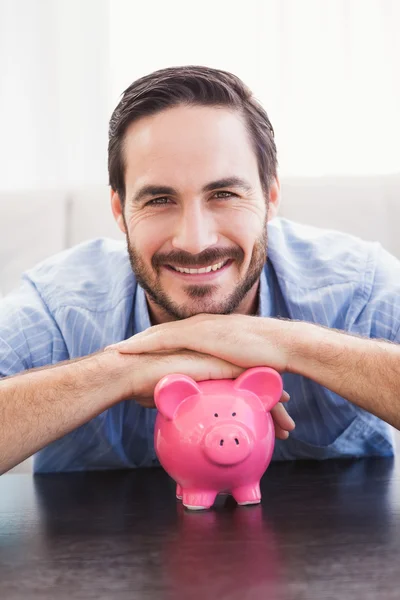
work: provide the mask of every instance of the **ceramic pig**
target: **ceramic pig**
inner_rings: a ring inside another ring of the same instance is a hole
[[[154,435],[155,449],[160,463],[177,484],[177,497],[182,499],[184,505],[191,509],[204,509],[212,506],[218,493],[231,493],[239,505],[260,503],[261,498],[259,481],[271,461],[275,440],[274,426],[270,411],[280,399],[283,387],[280,375],[272,368],[259,367],[246,370],[235,380],[226,379],[197,382],[185,375],[169,375],[160,380],[156,387],[154,399],[158,410]]]

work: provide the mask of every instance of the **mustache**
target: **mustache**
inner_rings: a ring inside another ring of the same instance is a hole
[[[208,248],[199,254],[195,255],[181,251],[172,251],[168,253],[158,253],[152,257],[152,266],[157,267],[162,265],[171,264],[184,268],[196,265],[205,265],[215,264],[224,260],[231,259],[236,260],[240,262],[244,260],[244,251],[238,247],[233,248]]]

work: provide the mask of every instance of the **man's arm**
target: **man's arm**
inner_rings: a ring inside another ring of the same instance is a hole
[[[120,401],[132,397],[145,407],[154,407],[153,390],[160,379],[168,374],[179,373],[192,377],[195,381],[224,378],[232,379],[240,375],[243,369],[219,358],[194,352],[181,350],[163,353],[128,356],[112,351],[97,353],[84,358],[66,362],[42,369],[34,369],[0,380],[0,473],[5,472],[45,446],[80,426]],[[295,425],[280,402],[271,411],[274,420],[276,435],[284,440]],[[284,391],[281,402],[287,402],[288,396]]]
[[[243,369],[226,361],[210,356],[189,351],[172,351],[163,353],[129,356],[110,351],[97,353],[84,358],[65,362],[41,369],[34,369],[0,380],[0,473],[5,472],[45,446],[87,422],[123,399],[133,398],[145,407],[154,407],[154,389],[160,379],[168,374],[179,373],[192,377],[195,381],[224,378],[232,379],[240,375]],[[280,402],[270,411],[274,419],[276,436],[284,440],[295,425]],[[288,401],[288,396],[284,391],[281,402]]]
[[[383,340],[369,339],[348,334],[332,329],[325,328],[308,323],[293,322],[290,337],[292,341],[286,349],[288,357],[287,370],[307,377],[326,387],[346,399],[387,422],[400,430],[400,345]]]
[[[68,362],[48,368],[31,370],[18,375],[0,380],[0,473],[5,472],[49,443],[59,438],[93,418],[124,397],[129,389],[126,375],[115,355],[94,354],[84,359]],[[133,369],[138,356],[131,363]]]
[[[122,353],[140,353],[183,348],[212,355],[221,358],[244,368],[263,365],[269,366],[281,372],[288,371],[308,377],[371,413],[400,429],[400,345],[389,342],[359,337],[306,322],[236,315],[198,315],[182,321],[155,326],[132,338],[114,346]]]

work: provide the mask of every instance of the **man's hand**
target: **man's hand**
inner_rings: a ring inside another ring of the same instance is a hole
[[[124,398],[134,397],[135,401],[147,408],[155,408],[154,391],[157,384],[164,376],[177,373],[189,376],[196,381],[219,379],[235,379],[242,373],[244,369],[228,362],[211,356],[187,350],[181,351],[175,350],[167,352],[144,353],[135,355],[121,354],[115,351],[114,346],[106,349],[105,355],[110,354],[117,358],[121,372],[125,378],[126,388],[123,394]]]
[[[286,363],[284,354],[274,342],[269,343],[260,327],[262,321],[273,321],[269,319],[263,319],[237,315],[222,316],[214,315],[199,315],[185,320],[155,326],[121,343],[111,346],[106,350],[117,350],[122,354],[139,354],[144,365],[135,372],[141,373],[140,389],[135,396],[143,406],[154,406],[152,395],[157,381],[163,376],[172,372],[182,373],[190,376],[197,381],[204,379],[235,378],[245,369],[255,366],[269,366],[279,371],[285,370]],[[289,400],[289,395],[284,391],[281,400],[271,411],[275,426],[276,438],[286,439],[295,425],[281,403]]]
[[[189,350],[213,356],[244,368],[259,366],[268,366],[282,372],[287,370],[289,362],[290,333],[293,322],[267,318],[254,317],[243,315],[221,315],[201,314],[184,320],[171,322],[154,326],[124,341],[112,346],[121,353],[136,354],[182,350]]]
[[[120,352],[133,354],[175,348],[185,348],[217,357],[243,368],[258,366],[269,366],[281,372],[286,371],[304,376],[327,388],[348,401],[384,420],[400,430],[400,404],[399,399],[400,379],[400,344],[377,339],[370,339],[307,322],[237,315],[198,315],[185,320],[156,326],[115,346]],[[379,382],[379,393],[377,393],[377,382]]]

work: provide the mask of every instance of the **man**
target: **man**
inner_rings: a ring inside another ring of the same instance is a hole
[[[273,413],[277,439],[274,459],[317,458],[394,454],[390,425],[400,427],[400,349],[398,345],[400,318],[400,263],[378,246],[345,235],[316,229],[278,218],[279,186],[273,130],[266,113],[239,79],[229,73],[201,67],[163,69],[135,82],[125,92],[111,119],[109,135],[109,170],[112,210],[117,223],[126,236],[128,251],[118,241],[94,240],[50,258],[25,275],[22,287],[0,303],[0,396],[0,467],[3,472],[35,452],[35,471],[117,468],[157,464],[153,446],[154,408],[152,394],[157,381],[166,374],[180,372],[197,379],[232,378],[251,366],[268,365],[283,373],[285,389],[290,393],[293,422],[280,404]]]

